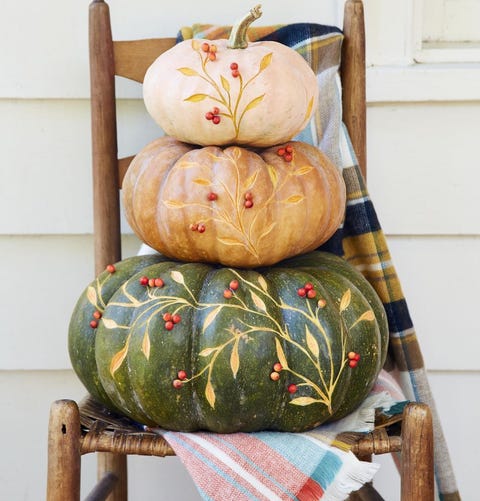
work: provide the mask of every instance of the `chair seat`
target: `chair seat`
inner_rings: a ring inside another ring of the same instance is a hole
[[[79,403],[80,421],[82,427],[81,442],[81,454],[96,452],[111,452],[121,454],[130,454],[156,456],[174,456],[175,452],[164,438],[159,434],[147,430],[128,418],[117,414],[109,410],[89,396]],[[400,425],[402,418],[402,413],[385,420],[379,419],[374,430],[369,433],[348,432],[340,434],[337,438],[342,442],[348,444],[355,455],[361,459],[369,458],[373,454],[382,454],[401,451],[402,440],[400,434]]]

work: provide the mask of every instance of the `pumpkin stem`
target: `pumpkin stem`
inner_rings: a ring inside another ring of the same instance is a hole
[[[254,7],[241,19],[235,23],[232,29],[227,45],[228,48],[237,49],[243,49],[248,46],[247,35],[247,30],[250,25],[257,19],[262,16],[261,8],[260,4]]]

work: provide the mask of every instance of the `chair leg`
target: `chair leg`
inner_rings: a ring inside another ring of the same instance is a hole
[[[434,446],[432,416],[429,408],[426,404],[412,403],[405,408],[402,425],[401,479],[401,501],[434,501],[434,461],[433,454]]]
[[[118,480],[116,483],[112,493],[107,497],[106,501],[127,501],[128,495],[127,468],[127,456],[125,455],[109,453],[97,453],[98,460],[97,467],[98,479],[101,480],[106,474],[113,473]]]
[[[80,436],[81,432],[79,410],[75,402],[68,400],[60,400],[52,403],[50,414],[48,438],[48,462],[47,485],[47,501],[80,501],[80,475],[81,465]]]

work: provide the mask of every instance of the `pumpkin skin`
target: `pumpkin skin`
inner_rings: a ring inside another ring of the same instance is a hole
[[[279,146],[292,149],[290,162],[278,154],[279,147],[253,151],[235,146],[223,148],[212,146],[199,148],[179,142],[169,137],[163,137],[147,145],[132,161],[124,178],[122,189],[123,203],[127,220],[140,239],[159,252],[172,258],[189,262],[209,262],[244,268],[272,265],[286,258],[314,250],[332,236],[343,220],[346,198],[344,181],[339,171],[318,148],[302,142],[293,142]]]
[[[69,333],[70,354],[73,366],[90,392],[105,404],[141,423],[173,430],[191,431],[204,429],[222,433],[263,430],[302,431],[347,414],[357,407],[370,391],[384,362],[388,332],[383,306],[368,282],[342,259],[322,252],[314,252],[262,271],[217,267],[200,263],[175,263],[160,255],[132,257],[116,264],[114,273],[104,272],[86,288],[72,316]],[[96,329],[88,325],[95,310],[103,314]],[[163,286],[144,285],[144,278],[162,278]],[[361,356],[355,367],[349,367],[356,354]],[[309,296],[301,296],[301,288],[312,291]]]
[[[269,41],[248,43],[247,48],[228,48],[227,40],[207,40],[195,39],[181,42],[158,57],[147,70],[143,84],[143,96],[146,108],[153,119],[167,134],[184,142],[201,145],[227,145],[232,144],[267,147],[288,141],[306,127],[316,106],[318,97],[318,86],[316,76],[306,61],[294,50],[277,42]],[[203,50],[207,47],[216,47],[214,60],[210,60],[210,53]]]

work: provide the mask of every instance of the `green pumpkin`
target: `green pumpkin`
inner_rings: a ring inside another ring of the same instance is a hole
[[[198,263],[177,263],[159,255],[133,257],[116,264],[114,272],[105,271],[86,288],[73,313],[69,333],[69,350],[74,369],[93,396],[107,405],[141,423],[182,431],[207,430],[223,433],[260,430],[303,431],[348,414],[362,402],[371,389],[385,360],[388,336],[385,310],[373,289],[361,274],[340,258],[323,252],[313,252],[262,270],[242,270]]]

